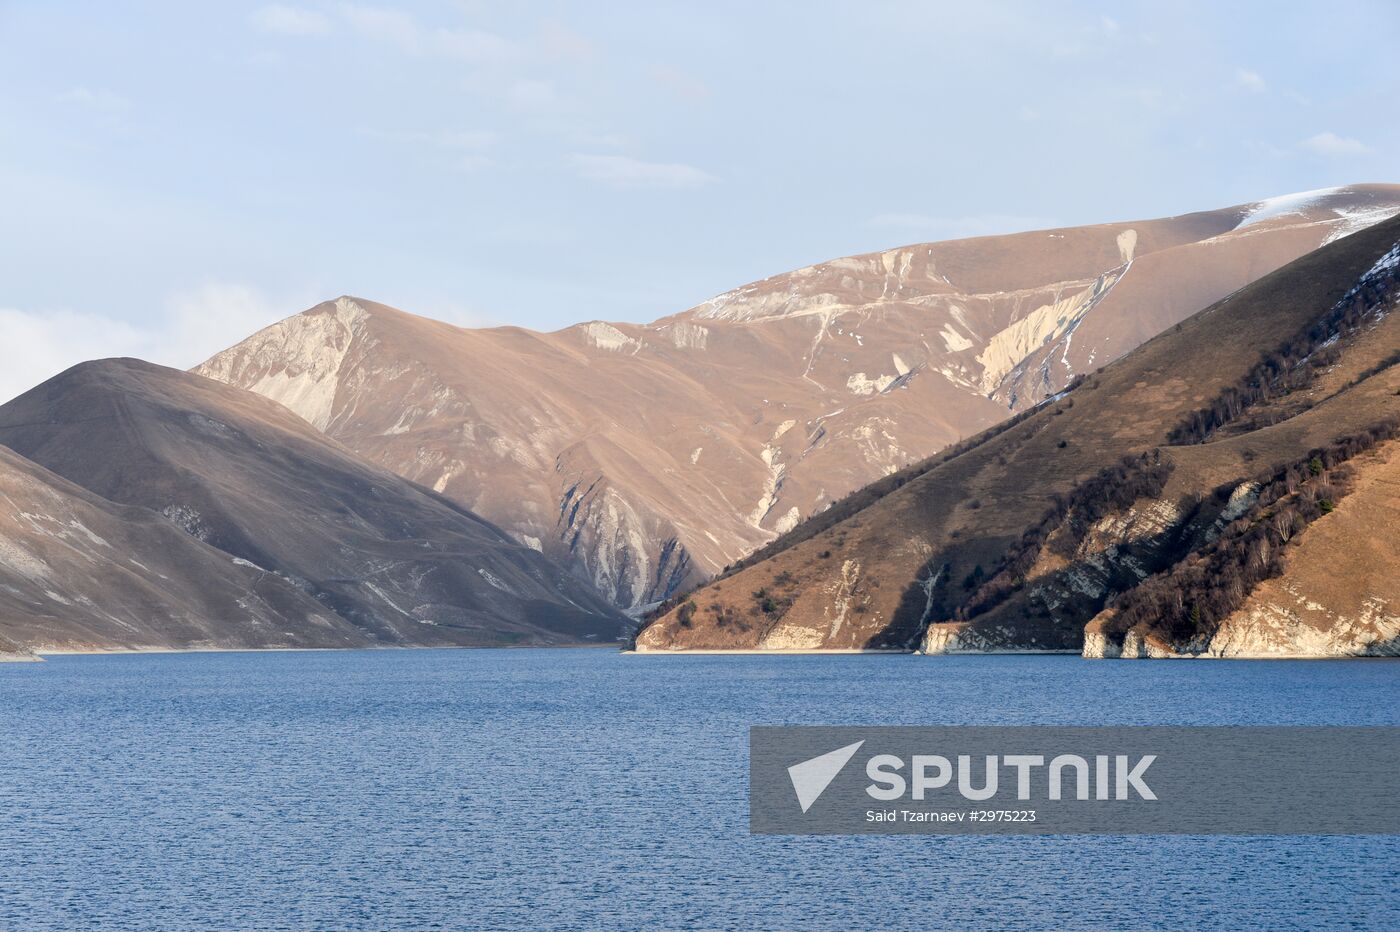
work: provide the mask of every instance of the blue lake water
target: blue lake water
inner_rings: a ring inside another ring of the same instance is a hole
[[[1400,662],[1087,662],[1074,657],[746,656],[631,657],[603,650],[322,652],[54,657],[44,664],[0,665],[0,927],[502,927],[1046,927],[1394,928],[1400,909],[1400,838],[994,837],[753,837],[746,830],[747,729],[754,724],[1400,724]]]

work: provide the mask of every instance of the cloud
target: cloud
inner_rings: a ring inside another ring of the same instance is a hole
[[[519,51],[514,43],[498,35],[483,31],[424,26],[412,15],[399,10],[370,6],[348,5],[341,10],[349,25],[363,37],[390,45],[405,54],[416,57],[442,57],[477,63],[500,61],[516,57]]]
[[[0,331],[6,336],[0,343],[0,402],[7,401],[75,364],[89,359],[118,355],[133,355],[142,352],[146,345],[146,335],[128,324],[100,316],[66,311],[36,312],[0,307]]]
[[[292,36],[304,36],[321,35],[329,32],[331,23],[326,16],[317,11],[278,4],[272,4],[257,9],[250,16],[251,22],[262,31],[276,34]]]
[[[581,176],[589,180],[617,187],[647,187],[684,188],[698,186],[718,181],[714,176],[696,167],[684,164],[648,162],[618,155],[574,154],[570,159]]]
[[[314,302],[272,302],[255,288],[231,283],[210,283],[171,295],[162,315],[149,324],[140,326],[102,315],[64,310],[30,311],[0,307],[0,332],[6,335],[0,343],[0,404],[74,365],[87,360],[120,356],[132,356],[181,369],[190,367],[294,311]]]
[[[310,305],[305,299],[294,303],[273,302],[257,289],[241,284],[212,282],[173,294],[166,303],[166,318],[152,350],[152,361],[183,368],[191,367],[289,314],[288,308],[299,308]]]
[[[1317,154],[1327,156],[1349,156],[1370,154],[1373,150],[1358,139],[1340,136],[1330,131],[1325,131],[1302,141],[1299,145],[1303,148]]]
[[[876,228],[894,230],[941,239],[948,239],[1003,234],[1050,228],[1057,224],[1054,220],[1042,217],[996,214],[989,214],[959,217],[942,217],[910,213],[883,213],[870,218],[866,225]]]
[[[1258,73],[1247,69],[1241,68],[1236,70],[1236,81],[1239,86],[1251,92],[1261,93],[1267,90],[1267,84]]]

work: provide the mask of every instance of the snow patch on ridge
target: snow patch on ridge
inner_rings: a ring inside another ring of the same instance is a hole
[[[1255,203],[1244,217],[1237,225],[1235,229],[1241,229],[1260,222],[1284,216],[1299,215],[1316,206],[1324,198],[1341,193],[1347,189],[1343,187],[1330,187],[1269,198]]]
[[[1384,206],[1358,209],[1342,208],[1337,209],[1338,218],[1333,229],[1323,241],[1321,245],[1326,245],[1400,214],[1400,204],[1390,204]]]

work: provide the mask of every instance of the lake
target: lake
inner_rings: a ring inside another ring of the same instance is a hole
[[[42,664],[0,664],[0,928],[29,929],[93,924],[108,928],[271,927],[818,927],[1308,927],[1391,928],[1400,909],[1400,837],[754,837],[746,829],[747,731],[753,724],[1400,724],[1400,662],[1092,662],[1069,656],[916,657],[903,655],[635,656],[604,650],[426,650],[61,656]]]

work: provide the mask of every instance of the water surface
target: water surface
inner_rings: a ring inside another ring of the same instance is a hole
[[[74,656],[0,667],[0,928],[99,926],[108,928],[476,926],[593,927],[1083,927],[1391,927],[1400,911],[1400,838],[992,837],[755,838],[746,832],[747,728],[754,724],[1400,724],[1400,662],[1090,662],[1067,656],[919,657],[901,655],[635,656],[600,650],[415,651]]]

